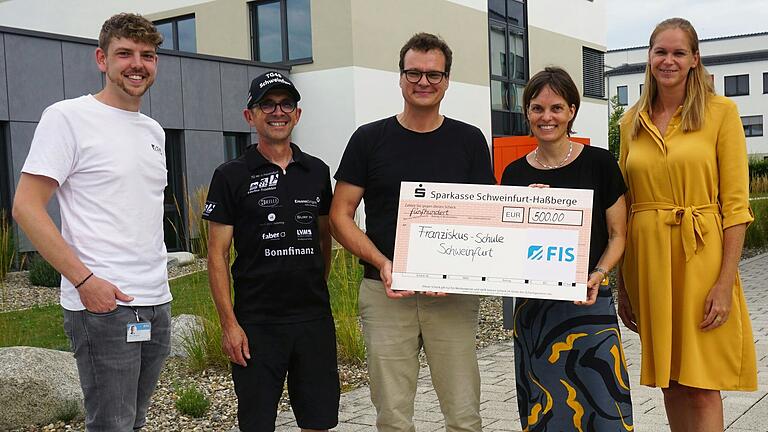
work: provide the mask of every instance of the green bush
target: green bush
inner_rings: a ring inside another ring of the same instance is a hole
[[[49,264],[46,260],[38,256],[30,261],[29,278],[30,283],[37,286],[54,287],[59,287],[61,282],[61,274]]]
[[[625,111],[625,106],[619,105],[618,96],[617,94],[609,100],[612,110],[612,111],[609,117],[609,130],[608,132],[609,150],[616,160],[618,160],[620,156],[620,120]]]
[[[753,158],[749,159],[749,172],[750,178],[768,176],[768,160],[764,160]]]
[[[344,362],[354,364],[362,364],[365,360],[365,346],[359,321],[358,300],[359,285],[363,275],[363,267],[358,263],[357,258],[343,248],[338,248],[333,251],[331,270],[328,283],[332,313],[335,321],[338,356]]]
[[[191,244],[192,252],[199,257],[207,257],[208,253],[208,236],[209,226],[208,221],[202,218],[202,213],[205,206],[208,193],[208,186],[201,186],[195,190],[192,199],[187,198],[188,206],[188,233],[196,233],[196,237],[191,237]]]
[[[193,328],[189,334],[183,338],[182,345],[188,356],[187,361],[188,367],[194,372],[202,372],[210,367],[226,370],[231,366],[228,358],[221,345],[222,337],[222,330],[217,316],[214,307],[210,306],[205,309],[201,307],[196,315],[201,316],[201,326]]]
[[[82,418],[83,409],[81,403],[75,400],[67,400],[64,404],[59,410],[56,415],[56,419],[62,422],[67,423],[78,418]]]
[[[755,220],[750,225],[747,229],[744,246],[747,248],[761,248],[768,247],[768,199],[754,199],[750,201],[755,216]]]
[[[751,196],[761,196],[768,195],[768,175],[762,175],[760,176],[755,176],[750,178],[750,183],[749,190]]]
[[[192,385],[188,385],[186,386],[176,386],[175,391],[177,398],[175,404],[178,411],[184,415],[199,418],[205,414],[210,405],[209,399],[196,387]]]

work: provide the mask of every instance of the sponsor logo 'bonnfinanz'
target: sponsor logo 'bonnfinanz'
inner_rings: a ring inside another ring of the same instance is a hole
[[[314,247],[299,248],[291,246],[292,247],[281,249],[273,249],[265,248],[264,253],[266,257],[286,256],[307,255],[314,255]]]
[[[527,258],[528,260],[537,261],[573,262],[575,259],[574,248],[571,247],[555,246],[532,245],[528,247]]]

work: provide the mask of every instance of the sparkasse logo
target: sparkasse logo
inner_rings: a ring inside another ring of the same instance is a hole
[[[421,184],[420,183],[416,189],[415,187],[414,193],[414,197],[420,198],[424,198],[426,195],[426,189],[422,187],[424,186]]]
[[[528,260],[539,261],[573,262],[575,259],[574,248],[570,247],[556,246],[530,245],[528,248],[527,256]]]

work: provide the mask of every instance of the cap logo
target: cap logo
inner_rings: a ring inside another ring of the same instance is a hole
[[[262,88],[268,85],[276,83],[281,83],[290,86],[292,85],[281,77],[277,77],[275,78],[267,79],[259,84],[259,88]]]

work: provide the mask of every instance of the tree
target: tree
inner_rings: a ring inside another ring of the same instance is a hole
[[[618,161],[620,152],[620,131],[619,122],[625,111],[625,107],[619,104],[617,95],[608,100],[611,106],[611,113],[609,117],[608,144],[608,149]]]

